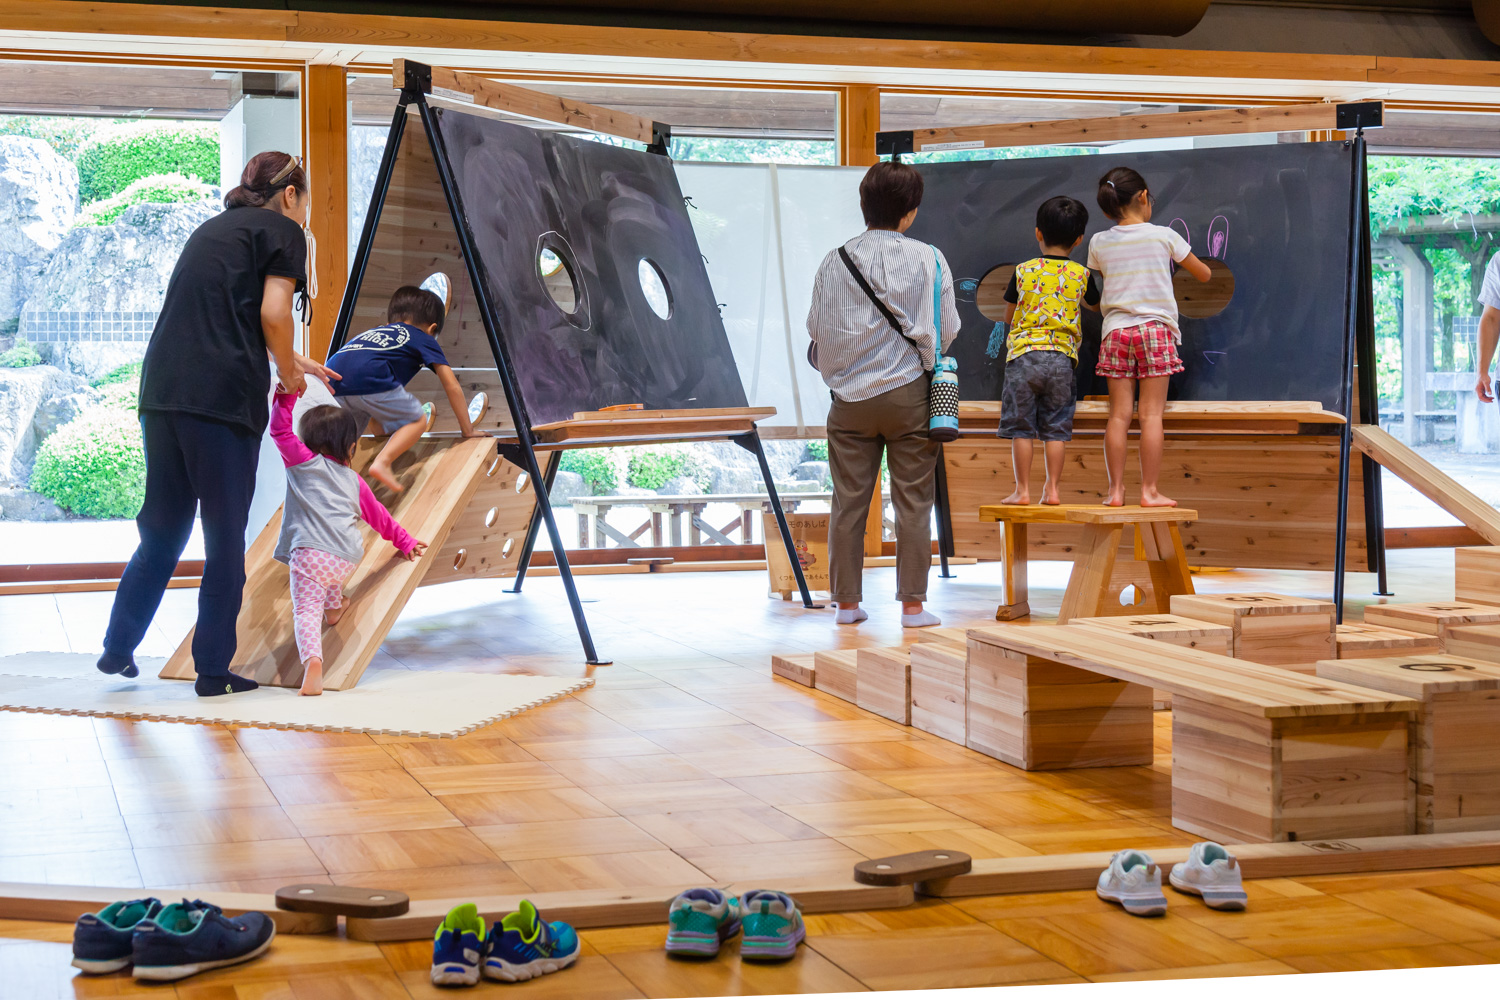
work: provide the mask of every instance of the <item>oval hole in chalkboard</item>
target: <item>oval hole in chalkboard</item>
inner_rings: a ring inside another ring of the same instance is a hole
[[[564,255],[556,248],[546,245],[545,240],[537,257],[537,272],[548,295],[565,314],[571,315],[577,311],[579,296],[575,277],[571,266]]]
[[[452,283],[446,274],[441,272],[435,272],[421,283],[420,288],[433,293],[442,300],[445,314],[451,308],[452,288]]]
[[[672,314],[672,298],[664,275],[657,264],[648,258],[642,258],[638,264],[638,277],[646,302],[653,313],[663,320],[669,319]]]
[[[979,281],[975,294],[976,305],[981,315],[995,323],[1004,323],[1009,304],[1003,298],[1015,270],[1015,263],[1004,263],[993,268]]]
[[[1181,316],[1196,319],[1203,319],[1216,316],[1226,308],[1232,299],[1235,291],[1235,277],[1230,267],[1222,260],[1211,258],[1200,258],[1213,271],[1210,279],[1207,283],[1200,282],[1181,268],[1177,268],[1173,276],[1174,293]]]

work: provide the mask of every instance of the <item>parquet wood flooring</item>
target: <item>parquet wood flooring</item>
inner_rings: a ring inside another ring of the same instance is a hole
[[[839,876],[858,859],[947,846],[980,858],[1183,845],[1195,839],[1170,827],[1170,716],[1158,712],[1152,766],[1028,773],[770,675],[771,652],[907,644],[890,605],[871,603],[872,620],[856,629],[833,627],[829,615],[766,599],[759,573],[581,579],[597,641],[617,662],[594,672],[595,688],[456,740],[437,741],[5,714],[0,730],[0,879],[121,886],[211,894],[213,889],[267,891],[293,880],[387,886],[423,899],[570,889]],[[663,926],[587,930],[577,968],[508,990],[518,996],[599,998],[767,993],[1265,974],[1500,962],[1500,867],[1251,882],[1249,913],[1218,914],[1176,895],[1164,921],[1139,922],[1083,892],[923,901],[907,909],[810,916],[808,947],[788,966],[742,966],[733,947],[711,963],[669,962],[661,951]],[[583,673],[556,579],[536,579],[517,597],[482,582],[419,591],[372,668]],[[148,992],[209,1000],[231,997],[430,997],[427,942],[368,945],[337,938],[282,938],[265,960]],[[31,996],[130,996],[145,992],[127,978],[76,981],[67,964],[67,927],[0,921],[0,981]],[[8,617],[0,655],[100,632],[107,605],[56,597],[68,628],[29,614]],[[958,581],[933,580],[934,608],[948,625],[989,620],[999,591],[997,567],[961,566]],[[1431,553],[1392,553],[1392,577],[1405,601],[1449,599],[1453,572]],[[1225,573],[1199,578],[1200,591],[1268,590],[1322,596],[1327,574]],[[1039,621],[1055,615],[1066,573],[1033,570],[1032,602]],[[186,631],[195,594],[172,591],[152,636]],[[890,570],[870,571],[870,592],[888,590]],[[1352,595],[1371,590],[1352,575]]]

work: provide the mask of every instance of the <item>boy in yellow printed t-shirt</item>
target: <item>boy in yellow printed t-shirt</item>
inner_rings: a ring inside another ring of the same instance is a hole
[[[1081,306],[1097,309],[1101,292],[1091,272],[1068,256],[1081,243],[1088,221],[1088,211],[1080,201],[1061,195],[1042,203],[1036,217],[1036,238],[1043,255],[1017,265],[1005,295],[1009,328],[999,436],[1011,440],[1016,489],[1003,504],[1031,504],[1030,475],[1035,439],[1044,442],[1046,479],[1041,502],[1050,505],[1060,504],[1059,485],[1067,441],[1071,439],[1075,396],[1074,374],[1081,337]]]

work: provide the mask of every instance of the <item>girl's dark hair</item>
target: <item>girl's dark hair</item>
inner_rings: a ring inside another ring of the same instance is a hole
[[[305,445],[313,452],[341,463],[347,462],[360,434],[361,427],[357,418],[351,411],[335,405],[320,405],[309,410],[302,416],[299,426],[299,436]]]
[[[305,197],[309,189],[306,174],[293,155],[278,151],[265,151],[251,158],[243,170],[239,185],[224,195],[225,208],[243,207],[261,207],[272,201],[285,187],[292,187]]]
[[[434,293],[416,286],[406,285],[398,288],[393,294],[388,305],[387,323],[403,322],[422,327],[436,323],[436,332],[441,333],[445,318],[445,307],[442,299]]]
[[[882,161],[871,166],[862,180],[859,188],[861,208],[867,227],[895,229],[904,217],[920,205],[924,189],[923,178],[917,170],[909,165],[891,161]]]
[[[1124,208],[1142,192],[1148,190],[1146,182],[1138,172],[1129,167],[1116,167],[1107,172],[1099,181],[1097,200],[1099,206],[1106,216],[1116,221],[1120,219]]]

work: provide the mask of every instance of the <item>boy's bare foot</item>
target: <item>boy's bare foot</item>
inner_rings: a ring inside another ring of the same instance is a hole
[[[1054,487],[1043,490],[1044,494],[1041,503],[1045,505],[1061,505],[1060,491]]]
[[[1124,506],[1123,488],[1117,492],[1111,489],[1104,502],[1104,505],[1116,507]]]
[[[326,609],[324,615],[326,625],[330,627],[335,626],[342,617],[346,609],[344,605],[338,608]]]
[[[1008,505],[1030,505],[1029,492],[1018,489],[1001,501],[1001,504]]]
[[[1143,491],[1141,496],[1140,505],[1143,507],[1176,507],[1177,501],[1166,497],[1155,491],[1148,493]]]
[[[303,696],[316,696],[321,695],[323,688],[323,679],[322,672],[323,660],[318,657],[311,657],[305,666],[304,676],[298,693]]]
[[[390,467],[376,461],[370,467],[367,474],[394,492],[403,492],[404,488],[396,480]]]

